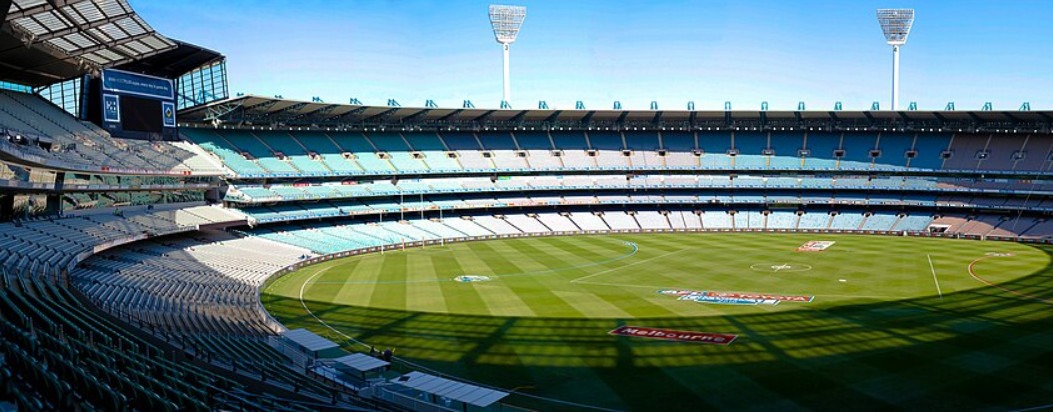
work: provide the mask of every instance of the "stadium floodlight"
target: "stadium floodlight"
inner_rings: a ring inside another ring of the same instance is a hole
[[[899,50],[900,46],[905,45],[914,20],[915,15],[913,9],[878,9],[876,14],[887,42],[893,49],[893,73],[892,96],[891,107],[893,111],[898,110],[899,78]]]
[[[489,5],[489,16],[495,37],[498,43],[502,44],[503,52],[503,102],[510,102],[510,86],[509,53],[510,46],[516,39],[526,15],[526,8],[522,6],[500,5]]]

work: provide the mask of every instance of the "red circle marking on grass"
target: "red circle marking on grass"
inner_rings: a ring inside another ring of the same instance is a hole
[[[981,257],[974,260],[968,265],[968,272],[974,279],[987,285],[1018,296],[1038,301],[1044,303],[1053,305],[1053,300],[1051,300],[1036,296],[1010,289],[991,282],[977,275],[974,271],[974,265],[979,262],[994,257],[1001,257],[1003,256],[989,255],[987,256]]]

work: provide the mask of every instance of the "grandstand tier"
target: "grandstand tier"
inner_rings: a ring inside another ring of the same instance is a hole
[[[1023,135],[978,135],[935,133],[908,134],[857,132],[825,133],[753,132],[697,132],[685,134],[634,131],[612,132],[455,132],[338,133],[315,131],[297,131],[298,140],[289,135],[243,129],[188,129],[183,130],[184,136],[210,151],[241,177],[330,176],[389,175],[393,174],[507,172],[533,170],[703,170],[869,172],[904,172],[1012,174],[1041,172],[1050,169],[1053,141],[1047,136]],[[309,162],[302,157],[305,153],[354,164],[342,168],[320,167],[324,162]],[[289,161],[290,152],[298,154],[307,171],[296,169]],[[266,145],[260,136],[266,136]]]

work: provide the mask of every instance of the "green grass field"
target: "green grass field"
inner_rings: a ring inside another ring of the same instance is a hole
[[[1053,248],[1000,242],[850,235],[709,233],[617,235],[532,238],[463,243],[352,257],[311,266],[271,282],[261,298],[271,314],[290,328],[304,327],[361,351],[340,334],[383,348],[393,346],[400,357],[448,374],[529,394],[612,409],[886,409],[1014,409],[1053,404]],[[677,289],[815,296],[811,303],[783,302],[777,305],[727,305],[685,301],[657,293],[663,289]],[[606,332],[623,325],[735,334],[739,338],[727,346],[611,336]],[[795,252],[796,248],[811,239],[837,242],[824,252]],[[512,403],[545,410],[559,409],[561,405],[513,395]],[[461,275],[484,276],[490,280],[466,283],[453,280]]]

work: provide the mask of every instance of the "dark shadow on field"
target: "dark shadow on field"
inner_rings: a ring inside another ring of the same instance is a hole
[[[938,297],[751,315],[636,320],[491,317],[405,312],[307,302],[313,313],[336,329],[379,348],[395,347],[400,357],[456,376],[537,395],[611,408],[640,410],[771,409],[867,410],[872,409],[958,410],[1017,409],[1053,403],[1053,305],[988,286]],[[612,336],[607,331],[625,325],[739,334],[739,339],[729,346],[671,342]],[[347,342],[306,314],[298,300],[264,294],[263,300],[269,311],[290,328],[307,327],[338,342]],[[1053,266],[999,286],[1053,301]],[[515,396],[512,402],[543,410],[561,409],[555,405]],[[1038,247],[1052,257],[1053,246]],[[362,350],[348,343],[347,349]]]

